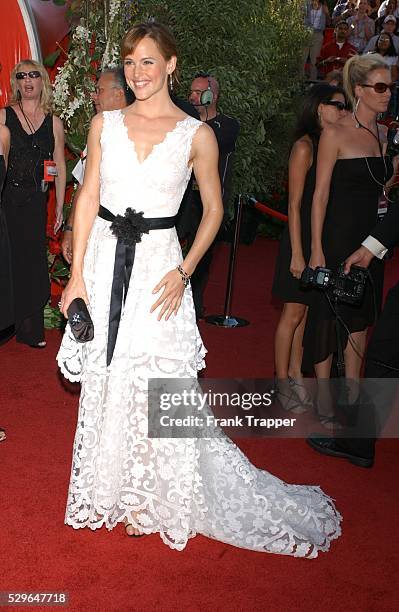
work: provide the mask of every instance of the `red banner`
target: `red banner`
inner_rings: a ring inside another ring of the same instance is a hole
[[[0,3],[0,48],[1,52],[0,56],[1,60],[0,69],[0,107],[6,105],[8,96],[10,91],[10,73],[17,62],[23,59],[32,57],[31,48],[23,15],[22,15],[18,0],[9,0]]]

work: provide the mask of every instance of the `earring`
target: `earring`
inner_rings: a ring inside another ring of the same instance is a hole
[[[320,125],[322,121],[322,116],[320,111],[318,111],[318,118]]]
[[[355,106],[353,113],[354,118],[356,122],[355,125],[356,128],[360,128],[361,126],[358,120],[357,121],[356,113],[357,113],[360,101],[360,99],[359,97],[356,101]]]
[[[173,91],[173,79],[172,74],[169,74],[169,82],[170,90]]]

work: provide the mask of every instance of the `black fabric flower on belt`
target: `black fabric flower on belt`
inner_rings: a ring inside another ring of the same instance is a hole
[[[147,219],[144,218],[144,212],[137,212],[133,209],[127,208],[123,216],[121,215],[116,215],[110,227],[112,233],[126,245],[132,245],[141,242],[142,235],[145,233],[149,233],[149,225]]]

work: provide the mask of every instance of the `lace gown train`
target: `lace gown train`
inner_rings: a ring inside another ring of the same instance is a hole
[[[183,550],[189,538],[198,533],[243,548],[313,558],[329,548],[330,541],[340,535],[340,516],[331,500],[318,487],[289,485],[265,471],[257,469],[227,436],[211,439],[151,439],[147,437],[147,378],[195,377],[204,364],[205,349],[196,326],[191,290],[187,289],[177,316],[160,322],[149,311],[154,299],[152,290],[165,273],[183,260],[175,229],[151,231],[138,243],[128,292],[123,310],[112,362],[106,367],[107,335],[116,241],[107,222],[97,217],[91,233],[84,262],[84,274],[95,331],[94,341],[78,345],[67,326],[57,359],[63,373],[70,381],[81,381],[82,386],[65,523],[77,528],[88,527],[94,530],[104,525],[110,530],[126,518],[146,534],[157,532],[172,549]],[[122,214],[129,206],[149,217],[175,216],[191,172],[188,167],[192,138],[202,123],[190,117],[179,122],[141,164],[138,160],[134,145],[128,136],[121,111],[105,112],[101,143],[102,150],[100,199],[102,205],[116,214]]]

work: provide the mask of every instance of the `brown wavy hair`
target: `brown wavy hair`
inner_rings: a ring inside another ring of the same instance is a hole
[[[169,61],[173,55],[177,57],[178,53],[176,41],[172,32],[169,27],[154,21],[149,21],[136,24],[126,33],[122,41],[121,48],[121,54],[122,60],[134,51],[139,42],[146,37],[151,38],[157,45],[160,52],[166,61]],[[172,81],[174,88],[179,82],[179,71],[177,65],[172,74]]]
[[[26,65],[35,70],[39,71],[42,79],[42,89],[40,99],[40,105],[45,115],[53,112],[53,91],[48,74],[44,66],[40,63],[31,59],[26,59],[19,62],[13,69],[10,76],[10,79],[12,94],[10,101],[11,104],[17,104],[21,99],[21,95],[17,84],[16,73],[21,71],[22,67]]]

